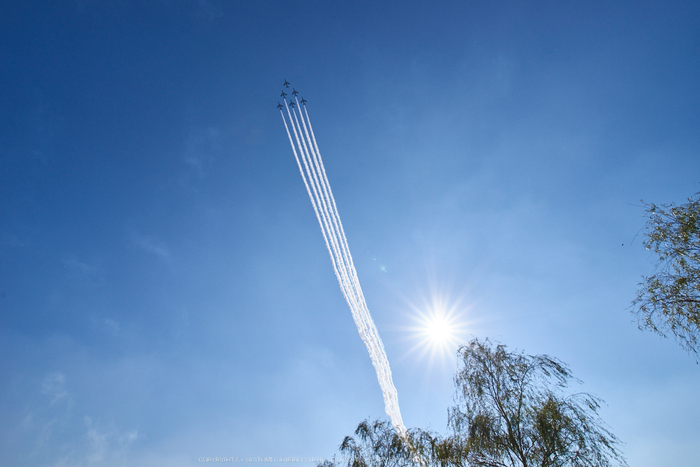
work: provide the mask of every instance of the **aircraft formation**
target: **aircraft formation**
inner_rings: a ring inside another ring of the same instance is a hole
[[[283,84],[283,88],[280,96],[285,102],[288,94],[284,91],[290,87],[290,83],[285,79]],[[291,94],[293,95],[295,99],[299,102],[297,97],[299,92],[292,88],[293,90]],[[298,105],[290,99],[289,106],[291,109]],[[307,101],[302,97],[300,103],[302,105],[306,105]],[[278,102],[277,108],[281,111],[284,106]]]
[[[384,347],[370,313],[362,291],[342,225],[309,117],[305,99],[298,100],[298,93],[293,87],[292,96],[288,102],[286,91],[291,85],[285,79],[281,95],[285,104],[277,103],[290,143],[306,189],[319,223],[325,243],[330,255],[332,264],[342,292],[349,306],[360,336],[366,346],[376,372],[385,403],[385,410],[398,434],[407,441],[407,431],[403,423],[398,402],[398,395],[391,376],[391,370]],[[422,467],[426,466],[416,454],[415,458]]]

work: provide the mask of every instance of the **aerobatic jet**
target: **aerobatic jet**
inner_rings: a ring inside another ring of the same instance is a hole
[[[305,105],[307,101],[302,97],[301,102],[302,105]]]
[[[294,108],[295,104],[294,102],[290,102],[289,105],[290,108]]]
[[[281,104],[281,103],[278,102],[278,104],[277,108],[281,110],[283,107]]]
[[[297,96],[298,93],[299,92],[294,89],[292,94],[295,96]]]
[[[287,88],[288,88],[290,84],[285,78],[284,83],[283,85]]]
[[[284,98],[288,95],[283,91],[282,91],[281,96],[282,97]]]

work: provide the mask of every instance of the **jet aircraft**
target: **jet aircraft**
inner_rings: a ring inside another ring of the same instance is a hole
[[[301,102],[302,105],[305,105],[307,101],[302,97]]]
[[[278,105],[277,108],[281,110],[283,107],[278,101]]]
[[[290,102],[289,105],[290,108],[294,108],[295,104],[294,102]]]
[[[287,88],[288,88],[290,84],[285,78],[284,83],[283,85]]]
[[[281,96],[282,97],[284,98],[288,95],[283,91],[282,91]]]
[[[298,90],[297,92],[294,88],[293,91],[293,93],[291,93],[295,96],[297,96],[298,92]]]

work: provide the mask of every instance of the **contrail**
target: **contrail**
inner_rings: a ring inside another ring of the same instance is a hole
[[[321,228],[325,243],[331,257],[331,261],[342,292],[350,308],[359,333],[369,352],[383,395],[385,410],[397,432],[403,439],[407,439],[407,432],[401,417],[398,401],[398,395],[392,380],[390,367],[383,345],[368,309],[352,259],[342,225],[305,104],[304,98],[300,103],[294,90],[294,100],[287,101],[286,94],[282,93],[284,104],[278,105],[293,152],[305,186]]]

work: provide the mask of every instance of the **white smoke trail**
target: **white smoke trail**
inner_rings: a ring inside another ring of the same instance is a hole
[[[307,147],[303,138],[300,142],[297,130],[299,123],[295,113],[293,121],[288,107],[287,106],[288,115],[290,115],[290,120],[301,155],[303,164],[312,187],[313,196],[310,195],[315,210],[325,237],[330,240],[329,252],[333,261],[336,265],[336,273],[343,293],[350,307],[353,311],[358,309],[358,304],[354,293],[352,293],[352,286],[348,277],[346,265],[343,261],[338,251],[338,244],[337,231],[332,228],[329,212],[324,198],[320,194],[322,190],[317,175],[310,166],[310,160]]]
[[[338,265],[338,269],[340,274],[339,281],[341,289],[352,312],[361,335],[366,336],[368,332],[365,318],[361,313],[362,307],[358,300],[355,284],[351,281],[347,266],[347,259],[338,252],[338,230],[333,227],[337,225],[337,219],[334,218],[331,227],[330,214],[327,203],[327,197],[321,197],[321,192],[325,195],[328,191],[327,183],[320,186],[322,182],[314,168],[306,143],[302,138],[301,142],[296,138],[308,177],[312,182],[314,196],[311,203],[318,206],[318,211],[324,215],[320,220],[321,227],[326,230],[326,234],[331,240],[332,247],[329,251]],[[302,134],[296,114],[294,114],[294,121],[290,120],[294,129],[299,127],[299,134]],[[376,353],[374,347],[369,349],[372,354]]]
[[[323,217],[319,212],[316,200],[316,191],[314,186],[313,194],[310,188],[303,168],[294,145],[285,119],[284,123],[297,162],[306,188],[311,200],[315,213],[320,224],[324,240],[331,256],[331,259],[336,276],[340,284],[343,294],[348,302],[349,306],[353,309],[354,305],[350,300],[347,281],[344,274],[339,270],[339,266],[336,261],[337,254],[335,252],[334,239],[326,227],[325,213]],[[299,139],[290,114],[290,122],[294,131],[297,144]],[[304,167],[308,166],[304,160]],[[289,115],[289,109],[287,106],[287,111]],[[305,157],[302,152],[302,159]],[[283,120],[285,115],[282,114]]]
[[[368,350],[381,387],[385,404],[385,410],[398,434],[405,440],[407,433],[402,420],[398,403],[398,395],[392,380],[390,366],[383,345],[367,307],[360,285],[334,199],[306,108],[302,111],[301,106],[296,99],[297,110],[291,109],[294,103],[289,103],[284,99],[289,125],[283,111],[280,110],[292,149],[305,185],[321,228],[323,236],[331,257],[332,264],[342,292],[350,308],[359,333]],[[288,127],[292,128],[291,134]]]
[[[343,293],[352,311],[357,322],[358,317],[356,312],[358,305],[355,295],[352,291],[345,264],[340,258],[337,247],[338,242],[336,236],[336,231],[330,228],[328,218],[328,211],[326,206],[319,198],[319,192],[316,187],[318,183],[318,178],[311,171],[308,161],[308,157],[305,146],[299,142],[299,138],[295,124],[296,118],[292,119],[288,106],[286,111],[290,117],[290,122],[295,135],[295,139],[299,148],[302,158],[303,165],[307,172],[308,178],[312,186],[312,190],[308,190],[308,184],[307,188],[324,236],[327,240],[327,244],[333,265]],[[301,167],[298,157],[297,161],[304,178],[304,173]],[[362,334],[366,331],[361,330]]]

